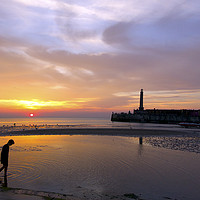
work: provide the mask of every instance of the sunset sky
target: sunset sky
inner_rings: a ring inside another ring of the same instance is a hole
[[[95,116],[109,116],[112,111],[117,112],[133,110],[138,108],[140,88],[144,88],[144,108],[189,109],[200,109],[200,5],[199,0],[192,0],[188,1],[182,0],[145,0],[141,1],[135,0],[25,0],[0,0],[0,117],[6,117],[27,116],[31,111],[37,116],[65,117],[84,116],[88,117]]]

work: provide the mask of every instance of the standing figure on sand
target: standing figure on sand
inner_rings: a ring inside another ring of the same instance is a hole
[[[1,153],[1,164],[3,164],[3,165],[0,169],[0,173],[4,168],[4,175],[6,178],[7,174],[8,163],[9,151],[9,147],[14,144],[14,140],[10,139],[12,140],[7,141],[9,142],[3,146]]]

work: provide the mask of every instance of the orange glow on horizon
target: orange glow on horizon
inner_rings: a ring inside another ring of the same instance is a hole
[[[7,107],[17,109],[28,109],[32,110],[45,109],[55,110],[56,109],[80,109],[84,107],[83,104],[92,101],[96,99],[94,98],[77,98],[73,100],[59,101],[42,101],[37,99],[29,100],[0,100],[0,107]]]
[[[61,98],[61,101],[58,97],[52,98],[53,100],[46,95],[45,100],[39,98],[37,99],[0,99],[0,108],[1,112],[0,115],[1,117],[12,116],[26,117],[51,116],[68,116],[75,115],[79,116],[80,113],[85,113],[90,115],[94,112],[94,116],[99,115],[99,113],[106,113],[108,114],[114,112],[127,112],[130,110],[132,113],[134,109],[138,109],[139,105],[139,96],[138,92],[136,93],[118,93],[113,95],[108,99],[101,97],[92,97],[92,95],[86,95],[81,98],[75,98],[68,93],[68,98]],[[199,103],[200,91],[196,90],[195,92],[191,94],[187,91],[165,91],[150,91],[144,92],[144,109],[154,109],[152,108],[161,109],[199,109]],[[33,116],[30,115],[32,112]]]

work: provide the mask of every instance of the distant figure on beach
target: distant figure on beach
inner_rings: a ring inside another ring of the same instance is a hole
[[[7,141],[9,142],[3,146],[1,153],[1,164],[3,164],[3,167],[0,168],[0,173],[4,168],[4,176],[7,176],[8,160],[9,152],[9,147],[14,144],[14,140],[10,139],[12,140]]]

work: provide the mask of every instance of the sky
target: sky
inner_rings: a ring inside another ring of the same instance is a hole
[[[139,108],[139,96],[140,88],[144,89],[144,108],[173,109],[200,109],[200,97],[200,7],[199,0],[145,0],[141,1],[137,0],[72,0],[0,0],[0,117],[20,117],[27,116],[30,112],[38,116],[61,117],[101,117],[110,116],[111,112],[127,112]]]

